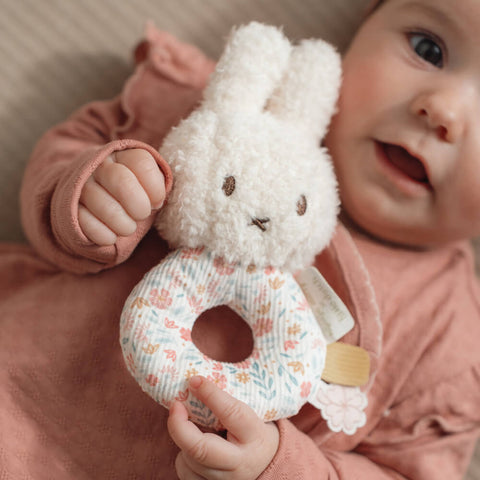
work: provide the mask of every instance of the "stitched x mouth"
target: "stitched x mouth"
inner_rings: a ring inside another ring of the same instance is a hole
[[[388,159],[392,165],[393,165],[404,174],[413,180],[426,185],[431,185],[425,168],[423,164],[419,159],[412,155],[403,147],[391,144],[382,144],[383,148]]]
[[[267,229],[268,228],[264,225],[270,221],[270,220],[271,219],[267,218],[260,219],[256,217],[255,216],[252,220],[251,225],[254,225],[261,229],[259,230],[266,231]]]

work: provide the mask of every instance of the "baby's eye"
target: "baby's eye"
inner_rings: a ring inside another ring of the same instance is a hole
[[[236,184],[235,177],[233,176],[229,176],[225,177],[222,189],[227,197],[228,196],[232,195],[235,189]]]
[[[409,39],[409,43],[417,55],[427,62],[433,65],[438,68],[443,68],[443,54],[442,47],[433,39],[425,34],[419,33],[415,33],[410,35]]]

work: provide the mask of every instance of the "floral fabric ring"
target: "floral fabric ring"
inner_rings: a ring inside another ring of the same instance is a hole
[[[266,422],[294,415],[320,388],[326,353],[326,341],[302,291],[291,274],[273,268],[261,269],[236,263],[228,264],[207,249],[180,249],[173,252],[149,272],[133,290],[126,302],[121,320],[120,340],[128,369],[145,392],[168,409],[174,399],[183,401],[193,422],[215,429],[222,428],[212,412],[188,392],[187,383],[189,376],[200,374],[215,381],[222,389],[246,403]],[[202,312],[219,305],[227,305],[245,320],[251,328],[254,341],[253,351],[247,359],[238,363],[219,362],[209,358],[200,351],[191,340],[190,334],[195,321]]]

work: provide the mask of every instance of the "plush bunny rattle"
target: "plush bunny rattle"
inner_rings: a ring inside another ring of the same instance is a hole
[[[127,299],[121,319],[121,343],[128,368],[143,389],[157,401],[168,408],[174,398],[183,401],[193,421],[214,428],[219,428],[216,417],[187,391],[187,381],[190,375],[200,374],[216,380],[218,385],[253,408],[266,421],[294,415],[307,400],[322,409],[322,392],[326,385],[321,379],[326,353],[326,340],[292,273],[308,265],[329,242],[336,224],[338,201],[334,174],[329,156],[320,144],[334,110],[341,77],[340,58],[332,47],[324,42],[310,40],[293,47],[278,28],[252,23],[233,32],[208,86],[201,106],[169,133],[160,151],[171,166],[174,178],[173,189],[156,222],[158,231],[176,250],[148,273]],[[219,305],[228,305],[250,325],[254,338],[254,349],[249,358],[238,364],[214,361],[201,353],[191,341],[190,332],[199,313]],[[365,420],[361,417],[355,428]]]

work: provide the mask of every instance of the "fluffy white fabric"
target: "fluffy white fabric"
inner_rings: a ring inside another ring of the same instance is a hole
[[[321,40],[307,40],[294,47],[279,29],[255,22],[233,31],[205,93],[203,104],[169,134],[159,151],[173,168],[174,185],[167,204],[160,211],[156,224],[161,235],[174,247],[184,246],[193,247],[206,246],[229,261],[295,270],[312,262],[314,256],[328,244],[335,226],[339,204],[334,173],[328,153],[320,144],[335,108],[341,76],[340,58],[334,48]]]

